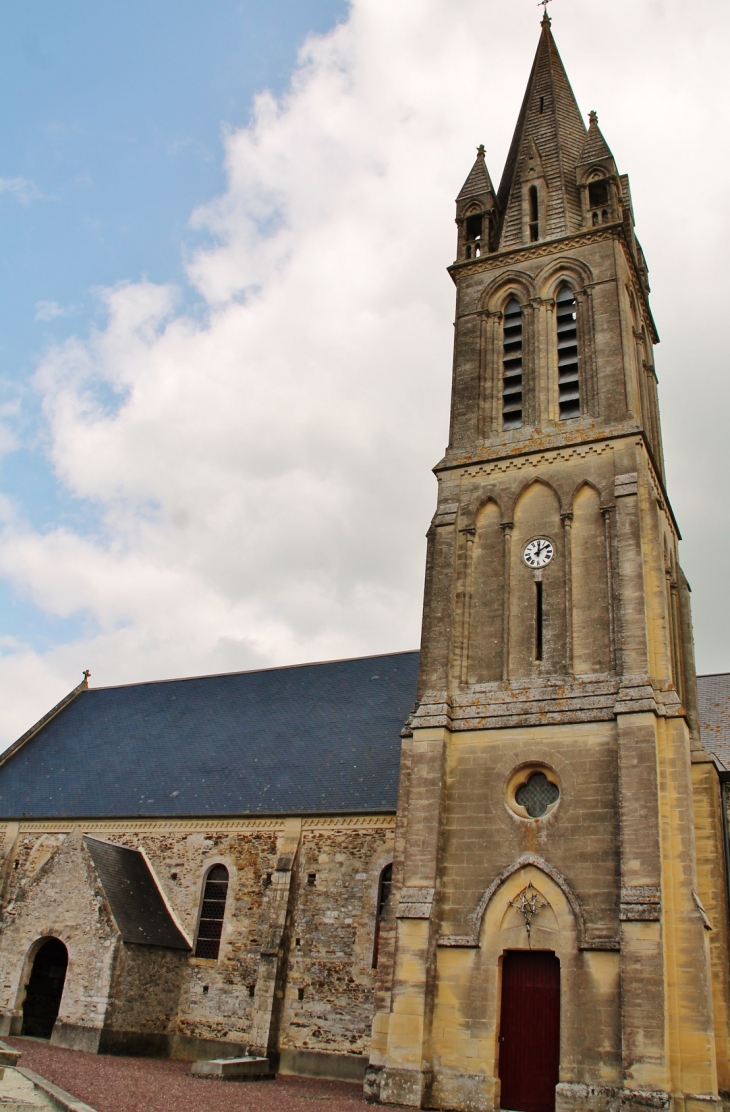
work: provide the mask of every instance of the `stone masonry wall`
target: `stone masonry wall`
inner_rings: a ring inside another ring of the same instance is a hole
[[[60,854],[48,861],[49,854],[68,841],[70,824],[24,824],[11,847],[6,835],[5,886],[0,943],[0,1008],[5,1014],[14,1008],[28,950],[42,933],[59,933],[56,923],[75,921],[86,944],[70,962],[67,985],[73,994],[73,1007],[63,995],[62,1012],[75,1022],[103,1025],[105,1013],[108,1031],[169,1035],[171,1043],[199,1049],[199,1040],[248,1046],[254,1013],[261,950],[269,922],[273,874],[277,865],[284,820],[227,821],[218,826],[201,822],[87,823],[84,831],[111,842],[144,850],[171,911],[194,946],[205,875],[212,864],[224,864],[230,874],[221,952],[217,961],[125,944],[112,969],[116,930],[110,915],[102,907],[104,894],[59,876]],[[378,883],[381,869],[392,859],[394,817],[305,820],[294,868],[287,950],[283,955],[284,985],[279,1038],[280,1048],[368,1055],[372,1019],[374,974],[372,963]],[[48,874],[45,885],[32,887],[39,861]],[[19,904],[26,908],[22,933],[14,925]],[[152,983],[159,983],[163,997],[151,1006]]]
[[[59,938],[68,948],[69,962],[58,1021],[59,1031],[62,1024],[70,1040],[87,1049],[95,1049],[105,1016],[114,956],[119,937],[92,863],[78,830],[68,836],[55,838],[56,851],[51,859],[47,854],[50,839],[26,834],[19,839],[16,859],[19,868],[11,868],[0,933],[0,1017],[4,1033],[20,1031],[24,993],[37,941],[52,935]]]

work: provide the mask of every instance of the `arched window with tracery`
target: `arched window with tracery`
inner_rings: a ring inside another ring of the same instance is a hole
[[[502,430],[518,429],[523,425],[523,317],[521,305],[516,298],[511,297],[504,309],[503,334],[503,376],[502,399]]]
[[[229,877],[228,869],[224,866],[219,864],[211,867],[206,876],[195,950],[195,957],[213,959],[218,958],[226,905]]]
[[[392,863],[385,866],[381,872],[379,880],[375,932],[373,952],[372,967],[377,968],[378,962],[382,924],[386,911],[392,887],[392,876],[393,868]]]
[[[581,415],[577,327],[577,304],[574,292],[567,284],[562,284],[557,296],[557,337],[558,359],[559,413],[561,420],[571,419]]]

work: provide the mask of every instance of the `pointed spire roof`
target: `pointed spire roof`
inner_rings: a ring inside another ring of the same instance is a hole
[[[492,182],[486,165],[484,145],[479,145],[477,158],[456,200],[456,204],[488,192],[494,193]]]
[[[608,159],[613,161],[613,156],[598,125],[598,118],[595,111],[590,111],[589,116],[589,129],[579,157],[579,164],[602,161]]]
[[[546,14],[542,21],[541,36],[499,189],[499,208],[504,214],[500,240],[501,249],[522,244],[522,176],[529,164],[528,154],[536,149],[546,185],[547,202],[545,236],[552,237],[568,234],[581,226],[581,207],[575,172],[586,138],[586,129],[551,31],[551,20]]]

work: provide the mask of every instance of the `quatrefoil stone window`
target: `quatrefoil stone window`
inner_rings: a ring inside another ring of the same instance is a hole
[[[535,819],[541,818],[553,809],[559,798],[560,792],[558,785],[541,770],[528,771],[520,777],[514,793],[514,800],[517,805],[526,812],[529,817]]]

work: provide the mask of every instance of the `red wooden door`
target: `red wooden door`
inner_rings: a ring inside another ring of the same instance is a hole
[[[503,956],[501,1016],[499,1044],[499,1075],[501,1083],[501,1108],[513,1112],[555,1112],[555,1088],[559,1079],[560,975],[560,961],[553,953],[541,951],[509,951]]]

